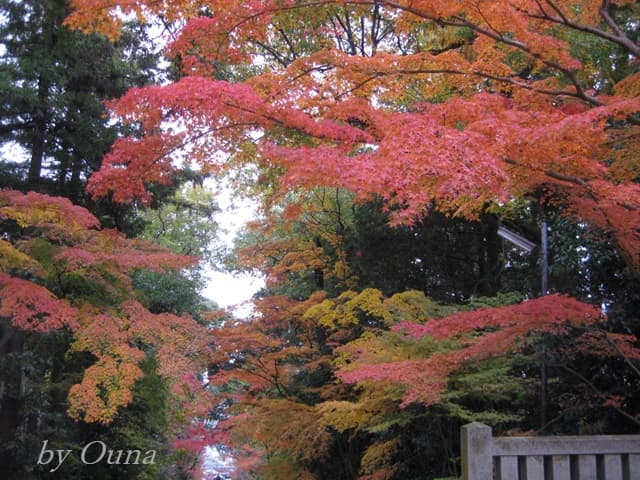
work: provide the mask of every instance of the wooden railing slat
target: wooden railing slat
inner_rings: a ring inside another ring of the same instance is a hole
[[[603,476],[604,480],[623,480],[622,465],[622,460],[620,455],[605,455],[603,459]]]
[[[583,436],[529,437],[498,437],[493,439],[492,454],[496,456],[509,455],[569,455],[622,454],[640,454],[640,436],[630,435],[608,436]]]
[[[525,475],[523,480],[544,480],[544,456],[526,456],[525,465]]]
[[[597,480],[597,470],[596,455],[580,455],[577,462],[578,472],[577,478],[580,480]]]
[[[505,456],[503,457],[499,457],[497,464],[498,469],[497,476],[499,480],[518,480],[518,457],[510,456]]]
[[[624,468],[624,480],[635,480],[640,478],[640,455],[635,454],[631,454],[626,456],[626,460]]]
[[[570,463],[570,457],[566,455],[561,455],[559,456],[552,456],[552,467],[551,469],[552,473],[552,480],[571,480]]]

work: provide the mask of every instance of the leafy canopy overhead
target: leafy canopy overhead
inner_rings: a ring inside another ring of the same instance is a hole
[[[111,106],[113,113],[125,121],[142,127],[144,134],[119,140],[89,185],[94,196],[112,193],[119,202],[147,196],[145,184],[170,182],[175,158],[185,152],[207,172],[220,170],[234,157],[285,169],[279,181],[284,190],[293,186],[341,186],[355,191],[360,198],[381,195],[394,210],[395,222],[411,222],[423,215],[434,201],[440,210],[473,218],[491,202],[503,202],[515,196],[532,195],[542,201],[561,202],[574,216],[613,233],[629,265],[638,268],[638,188],[629,159],[617,159],[620,146],[636,138],[639,106],[637,61],[640,49],[633,32],[637,5],[630,1],[573,1],[447,2],[279,2],[89,2],[74,0],[70,25],[117,36],[118,10],[186,22],[167,52],[182,68],[182,78],[171,85],[134,89]],[[309,42],[291,41],[294,20],[309,35]],[[607,53],[591,57],[578,47],[589,40]],[[259,60],[265,68],[240,69]],[[609,64],[609,75],[602,75],[604,57]],[[243,81],[216,80],[223,75]],[[620,141],[619,129],[631,135]],[[248,144],[253,145],[252,155],[246,156]]]

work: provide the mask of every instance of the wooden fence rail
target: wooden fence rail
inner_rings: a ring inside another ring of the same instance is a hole
[[[640,480],[640,435],[563,436],[535,437],[493,437],[491,427],[475,422],[462,427],[462,466],[463,480]]]

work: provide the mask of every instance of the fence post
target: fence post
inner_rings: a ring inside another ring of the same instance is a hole
[[[492,437],[492,428],[479,422],[474,422],[461,427],[461,442],[462,480],[493,480]]]

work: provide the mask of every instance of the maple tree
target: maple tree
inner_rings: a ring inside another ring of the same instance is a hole
[[[86,423],[111,424],[133,402],[135,389],[148,377],[157,375],[166,386],[169,396],[161,413],[167,426],[164,434],[179,435],[193,417],[206,417],[210,401],[197,376],[207,365],[210,339],[207,330],[187,314],[151,313],[139,300],[130,275],[137,270],[177,271],[194,263],[196,258],[175,254],[161,247],[140,239],[128,239],[114,230],[101,229],[97,219],[84,208],[73,205],[68,199],[31,192],[25,194],[14,190],[1,190],[0,195],[0,224],[4,238],[2,242],[3,260],[0,275],[0,314],[3,346],[13,338],[27,339],[27,334],[52,335],[56,332],[68,332],[67,355],[84,357],[78,383],[69,386],[67,405],[69,417]],[[155,368],[149,369],[150,362],[155,362]]]
[[[325,290],[331,294],[353,286],[356,279],[348,264],[348,238],[353,232],[355,206],[350,192],[337,188],[320,187],[307,192],[297,192],[265,209],[265,216],[250,223],[249,228],[236,243],[234,263],[237,267],[259,272],[265,275],[266,289],[273,295],[288,295],[298,298],[307,297],[317,290]]]
[[[612,137],[606,126],[617,120],[634,123],[639,101],[634,88],[634,68],[615,84],[594,81],[578,74],[589,65],[571,50],[576,33],[607,41],[636,58],[639,47],[618,22],[616,12],[635,11],[632,2],[570,2],[559,8],[554,2],[450,3],[359,2],[353,9],[377,9],[397,18],[391,28],[398,34],[441,26],[443,37],[421,38],[410,51],[398,52],[396,46],[383,43],[366,55],[353,55],[328,46],[301,54],[285,67],[233,83],[206,78],[215,62],[247,63],[261,52],[258,44],[268,42],[290,11],[340,6],[340,2],[283,5],[278,2],[230,4],[159,4],[77,1],[69,23],[84,28],[99,28],[114,35],[114,6],[143,15],[155,12],[167,19],[189,20],[168,52],[191,60],[185,68],[186,77],[168,86],[132,90],[111,107],[115,114],[144,128],[146,136],[120,139],[91,183],[93,193],[101,196],[112,190],[116,199],[123,201],[146,195],[145,182],[169,182],[174,152],[188,147],[191,159],[208,171],[222,166],[209,155],[213,149],[233,153],[252,140],[262,161],[284,166],[283,185],[339,185],[365,196],[378,194],[397,207],[395,220],[408,223],[424,213],[433,200],[441,210],[468,216],[477,215],[488,203],[534,193],[544,201],[564,202],[573,215],[614,233],[630,267],[637,268],[637,189],[632,180],[612,177],[604,146]],[[419,90],[405,109],[393,108],[412,89]],[[291,129],[309,140],[307,146],[286,140]],[[163,127],[172,118],[184,128]],[[250,135],[257,130],[264,133],[257,142]],[[442,103],[424,103],[444,94]],[[208,9],[213,15],[197,16]]]
[[[573,329],[585,329],[571,342],[562,341],[555,360],[569,370],[584,364],[584,354],[597,356],[600,368],[611,361],[635,363],[640,357],[636,336],[609,334],[594,328],[603,318],[599,309],[567,297],[552,295],[516,304],[517,296],[477,300],[475,305],[455,306],[438,304],[417,291],[407,291],[385,298],[378,290],[368,289],[358,292],[347,291],[332,300],[320,291],[303,302],[273,295],[257,302],[260,315],[250,323],[228,324],[215,333],[219,343],[210,378],[226,408],[217,427],[217,440],[235,447],[239,479],[248,471],[263,478],[327,478],[402,478],[409,471],[438,475],[456,473],[451,464],[437,460],[443,450],[424,446],[416,461],[410,431],[429,443],[437,432],[429,430],[438,424],[454,431],[463,423],[478,418],[504,428],[535,423],[521,409],[532,412],[531,397],[535,379],[527,366],[526,351],[536,344],[536,337],[544,334],[561,339]],[[601,392],[588,400],[591,409],[609,410],[627,420],[635,418],[628,410],[637,391],[637,379],[626,392]],[[456,433],[441,440],[455,450]],[[572,395],[585,392],[582,385]]]

